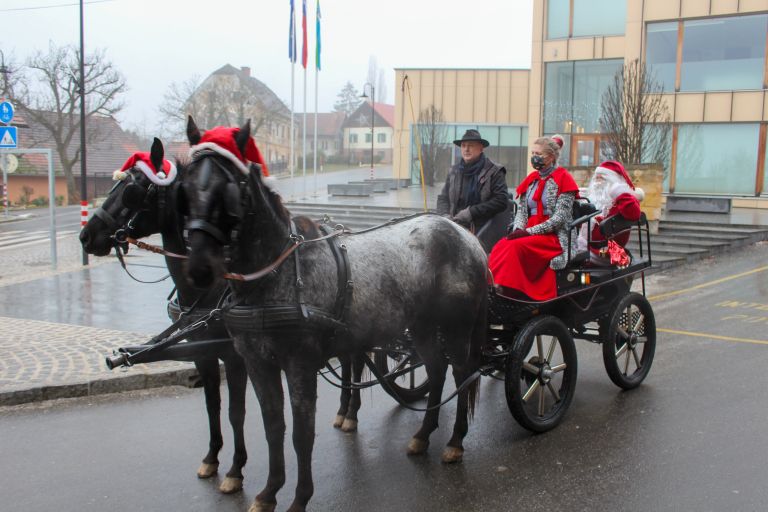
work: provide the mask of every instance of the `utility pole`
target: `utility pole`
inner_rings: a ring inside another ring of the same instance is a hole
[[[80,152],[81,174],[81,226],[85,226],[87,222],[88,210],[87,193],[86,176],[86,127],[85,104],[85,84],[84,61],[85,57],[84,50],[84,0],[80,0],[80,69],[79,84],[80,106]],[[82,255],[82,263],[85,267],[89,262],[87,253],[83,248]],[[55,200],[52,196],[51,201]]]

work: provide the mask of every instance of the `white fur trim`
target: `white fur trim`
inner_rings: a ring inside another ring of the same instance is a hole
[[[638,201],[642,202],[645,197],[645,193],[643,189],[638,187],[636,187],[634,191],[634,194]]]
[[[113,172],[113,181],[121,181],[126,179],[128,175],[127,173],[119,169]]]
[[[279,195],[277,188],[278,179],[274,177],[270,176],[262,176],[262,181],[265,186],[272,192]]]
[[[189,154],[190,158],[194,158],[195,153],[206,149],[211,150],[223,156],[233,162],[238,168],[242,172],[247,175],[249,174],[249,169],[240,159],[231,152],[212,142],[206,142],[190,147]]]
[[[632,194],[633,190],[622,180],[622,182],[611,185],[608,191],[609,197],[615,200],[619,196],[626,193]]]
[[[134,167],[140,170],[154,183],[160,186],[165,186],[170,184],[175,179],[177,172],[175,165],[169,161],[170,169],[168,174],[166,177],[162,178],[155,174],[151,168],[144,162],[138,159]]]

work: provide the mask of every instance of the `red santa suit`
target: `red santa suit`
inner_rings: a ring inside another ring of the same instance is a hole
[[[600,231],[599,224],[604,219],[618,214],[630,221],[637,221],[641,214],[640,202],[644,196],[642,189],[636,188],[621,164],[615,161],[606,161],[598,166],[588,188],[587,196],[596,206],[602,210],[603,214],[596,216],[590,224],[591,228],[591,236],[588,248],[590,252],[590,259],[593,263],[604,265],[615,263],[624,251],[612,246],[613,258],[607,249],[609,245]],[[622,248],[629,242],[630,232],[625,232],[613,238],[613,242]]]

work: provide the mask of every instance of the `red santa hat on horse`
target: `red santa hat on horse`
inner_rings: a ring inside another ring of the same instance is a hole
[[[173,182],[177,175],[177,170],[175,165],[170,161],[163,159],[163,151],[162,144],[159,139],[155,138],[153,143],[151,152],[137,152],[128,158],[121,168],[113,172],[113,179],[117,181],[127,179],[129,169],[135,168],[140,171],[155,184],[161,186],[166,186]]]
[[[188,135],[192,144],[189,151],[190,158],[194,158],[195,154],[204,150],[214,151],[231,161],[238,169],[246,175],[250,173],[251,164],[257,164],[260,168],[262,175],[262,180],[268,187],[274,191],[275,178],[270,177],[267,165],[250,132],[250,120],[242,127],[227,127],[219,126],[206,131],[201,136],[190,115],[188,122],[188,133],[191,128],[195,133]]]

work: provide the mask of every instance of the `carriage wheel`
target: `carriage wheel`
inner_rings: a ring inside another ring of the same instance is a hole
[[[572,400],[575,390],[577,371],[577,357],[573,339],[567,327],[556,317],[545,315],[536,318],[526,323],[516,336],[510,354],[507,359],[505,385],[507,402],[512,415],[520,425],[531,431],[539,433],[549,431],[560,423]]]
[[[630,293],[622,298],[616,305],[609,316],[605,335],[603,337],[603,359],[606,370],[613,383],[626,390],[635,388],[644,380],[650,370],[654,357],[656,342],[656,331],[655,318],[650,304],[644,296],[638,293]]]
[[[415,351],[386,351],[377,351],[374,356],[374,361],[379,372],[383,375],[395,370],[411,369],[400,375],[386,379],[388,386],[382,384],[383,389],[397,400],[407,403],[412,403],[425,397],[430,389],[426,370],[421,362],[421,359]]]

